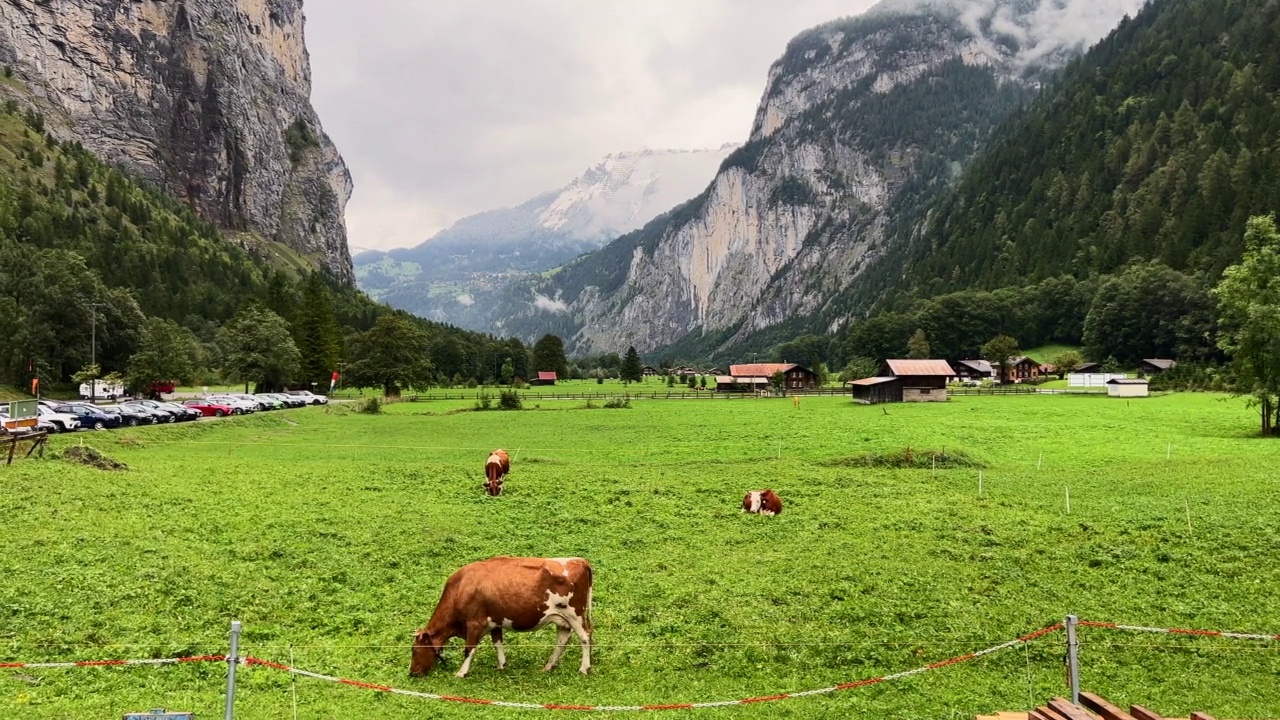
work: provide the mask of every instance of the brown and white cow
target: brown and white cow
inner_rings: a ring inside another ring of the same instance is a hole
[[[587,560],[579,558],[532,558],[500,556],[466,565],[451,575],[427,626],[416,633],[409,674],[416,676],[425,675],[439,661],[446,643],[453,637],[465,638],[465,658],[456,676],[466,677],[476,649],[487,631],[497,649],[499,669],[504,669],[503,630],[530,631],[551,623],[557,627],[557,643],[543,671],[550,671],[557,665],[572,633],[576,634],[582,647],[581,673],[586,674],[590,668],[592,577],[592,568]]]
[[[771,488],[760,491],[751,491],[745,495],[742,504],[742,509],[746,512],[770,516],[779,515],[782,511],[782,500]]]
[[[505,450],[497,449],[491,453],[486,462],[485,467],[486,480],[483,487],[489,496],[500,496],[503,488],[503,477],[510,472],[510,459]]]

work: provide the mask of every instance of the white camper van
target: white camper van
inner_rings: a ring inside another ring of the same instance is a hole
[[[93,389],[88,383],[81,384],[79,388],[79,394],[81,398],[88,399],[92,397],[99,399],[113,400],[125,394],[123,386],[116,384],[109,384],[101,380],[93,380],[94,385]]]

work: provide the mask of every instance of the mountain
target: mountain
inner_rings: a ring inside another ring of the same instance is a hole
[[[424,317],[476,329],[488,329],[496,293],[515,276],[548,271],[627,232],[639,228],[654,217],[700,192],[714,175],[718,166],[734,149],[733,144],[710,150],[655,150],[611,154],[563,188],[539,195],[518,206],[468,216],[415,248],[362,252],[354,258],[358,285],[376,298]]]
[[[1114,273],[1135,259],[1156,260],[1171,268],[1213,280],[1241,256],[1247,218],[1275,211],[1280,204],[1280,15],[1280,5],[1262,0],[1163,0],[1124,24],[1066,71],[1055,87],[1015,117],[972,165],[954,191],[941,200],[923,230],[901,240],[878,290],[926,296],[968,288],[991,289],[1034,282],[1061,275],[1083,278]]]
[[[37,2],[13,0],[0,3],[0,60],[16,82],[0,83],[0,94],[39,108],[55,138],[77,141],[109,163],[121,165],[195,208],[199,215],[256,253],[302,267],[323,266],[343,283],[353,279],[343,214],[353,186],[344,162],[324,132],[309,99],[311,88],[309,59],[304,42],[302,0],[207,0],[201,3],[104,0]]]
[[[884,253],[893,226],[920,219],[927,204],[950,186],[1002,121],[1035,96],[1050,73],[1106,32],[1139,0],[1061,3],[1054,0],[964,1],[884,2],[865,15],[822,25],[795,38],[773,67],[747,143],[727,158],[712,184],[696,199],[548,277],[519,283],[506,290],[493,326],[525,338],[558,330],[574,352],[618,351],[632,344],[644,353],[677,346],[686,356],[705,355],[769,333],[827,332],[845,321],[825,316],[830,302],[843,296]]]

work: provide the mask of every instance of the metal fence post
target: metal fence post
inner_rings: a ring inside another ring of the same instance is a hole
[[[1067,632],[1068,644],[1068,669],[1072,703],[1078,706],[1080,702],[1080,679],[1077,632],[1078,618],[1074,615],[1067,615],[1065,624]]]
[[[239,660],[238,655],[238,644],[242,626],[240,621],[233,620],[231,624],[230,643],[230,651],[228,657],[228,670],[225,711],[225,720],[234,720],[235,679]]]

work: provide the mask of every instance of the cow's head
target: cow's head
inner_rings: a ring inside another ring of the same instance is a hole
[[[496,497],[502,495],[503,481],[500,477],[487,479],[484,485],[484,489],[488,495]]]
[[[438,662],[444,665],[444,659],[441,652],[442,648],[435,644],[427,630],[421,630],[415,634],[409,673],[413,676],[425,676]]]

